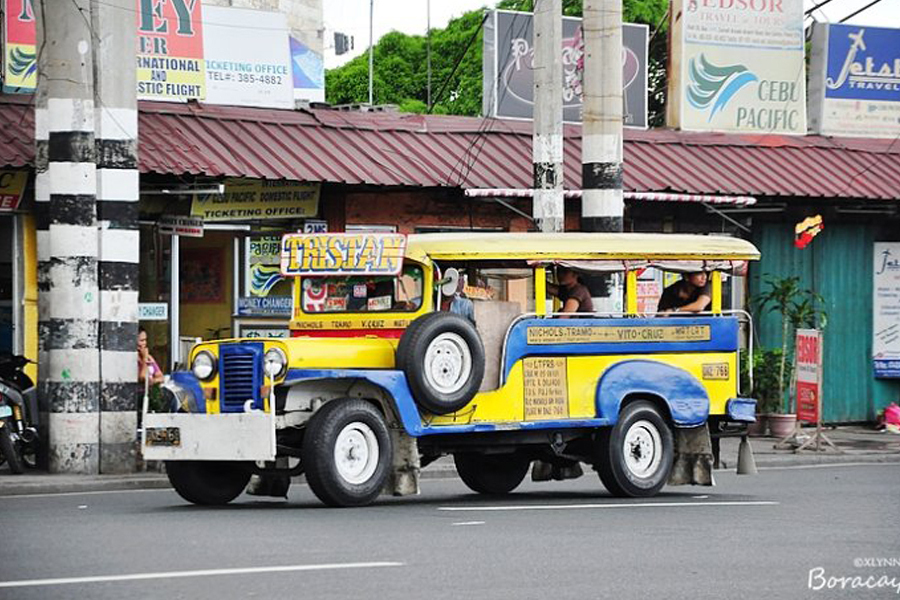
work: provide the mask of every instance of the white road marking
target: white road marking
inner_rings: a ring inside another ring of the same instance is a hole
[[[714,502],[666,502],[644,503],[576,504],[542,505],[479,506],[437,507],[442,511],[468,512],[485,511],[513,511],[546,510],[600,509],[620,508],[685,507],[697,507],[746,506],[774,506],[780,503],[769,501],[716,501]]]
[[[362,562],[360,563],[342,563],[303,565],[295,565],[260,567],[163,572],[139,573],[118,575],[75,577],[26,580],[0,582],[0,588],[7,588],[60,585],[106,582],[133,581],[142,580],[231,575],[329,570],[379,568],[406,566],[402,562]]]
[[[827,463],[803,465],[793,465],[779,466],[761,467],[757,470],[764,471],[787,470],[815,469],[847,467],[868,466],[900,466],[900,462],[892,460],[883,462],[858,462],[836,463]]]
[[[485,521],[468,521],[464,522],[458,522],[452,523],[452,526],[470,526],[481,525],[485,524]]]
[[[136,493],[159,492],[174,492],[173,488],[167,487],[165,488],[133,489],[111,490],[78,491],[66,492],[53,492],[29,494],[18,494],[0,495],[0,501],[7,500],[66,496],[85,495],[95,495],[117,493]]]

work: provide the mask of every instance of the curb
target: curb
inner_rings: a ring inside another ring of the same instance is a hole
[[[40,494],[69,494],[166,489],[172,488],[165,474],[130,476],[113,476],[108,481],[99,476],[84,476],[83,480],[52,481],[55,476],[49,475],[41,476],[39,481],[14,482],[16,476],[5,474],[0,477],[0,498],[10,498]],[[900,464],[900,453],[873,455],[834,454],[830,453],[816,456],[806,455],[784,455],[774,459],[769,459],[764,455],[756,459],[756,465],[761,470],[775,470],[783,468],[842,466],[862,466],[880,464]],[[421,480],[450,479],[458,477],[453,463],[431,465],[420,473]],[[734,467],[728,466],[715,471],[720,473],[734,472]],[[306,480],[301,476],[294,479],[297,484]]]

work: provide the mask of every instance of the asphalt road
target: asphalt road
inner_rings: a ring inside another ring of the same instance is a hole
[[[108,598],[224,599],[233,598],[525,599],[660,598],[899,598],[900,587],[900,530],[897,526],[900,494],[900,464],[768,470],[753,478],[718,472],[715,488],[669,488],[657,498],[637,501],[610,498],[591,472],[575,481],[523,485],[519,492],[497,501],[472,494],[457,480],[424,480],[420,497],[386,498],[364,509],[325,509],[305,485],[293,486],[288,502],[243,496],[227,507],[214,509],[189,506],[170,490],[84,493],[0,498],[0,595],[1,599]],[[877,589],[840,589],[833,577],[859,577]]]

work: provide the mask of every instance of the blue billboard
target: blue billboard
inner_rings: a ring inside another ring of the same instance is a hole
[[[859,100],[900,101],[900,30],[837,24],[831,24],[828,33],[828,52],[825,91],[826,98],[838,98]]]

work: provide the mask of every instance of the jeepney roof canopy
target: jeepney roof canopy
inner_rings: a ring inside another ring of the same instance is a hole
[[[415,260],[523,260],[531,262],[594,261],[600,260],[671,261],[705,260],[710,261],[732,261],[759,260],[760,253],[751,242],[733,237],[706,235],[636,233],[583,233],[579,232],[559,233],[462,232],[458,233],[409,234],[406,250],[406,257]]]

